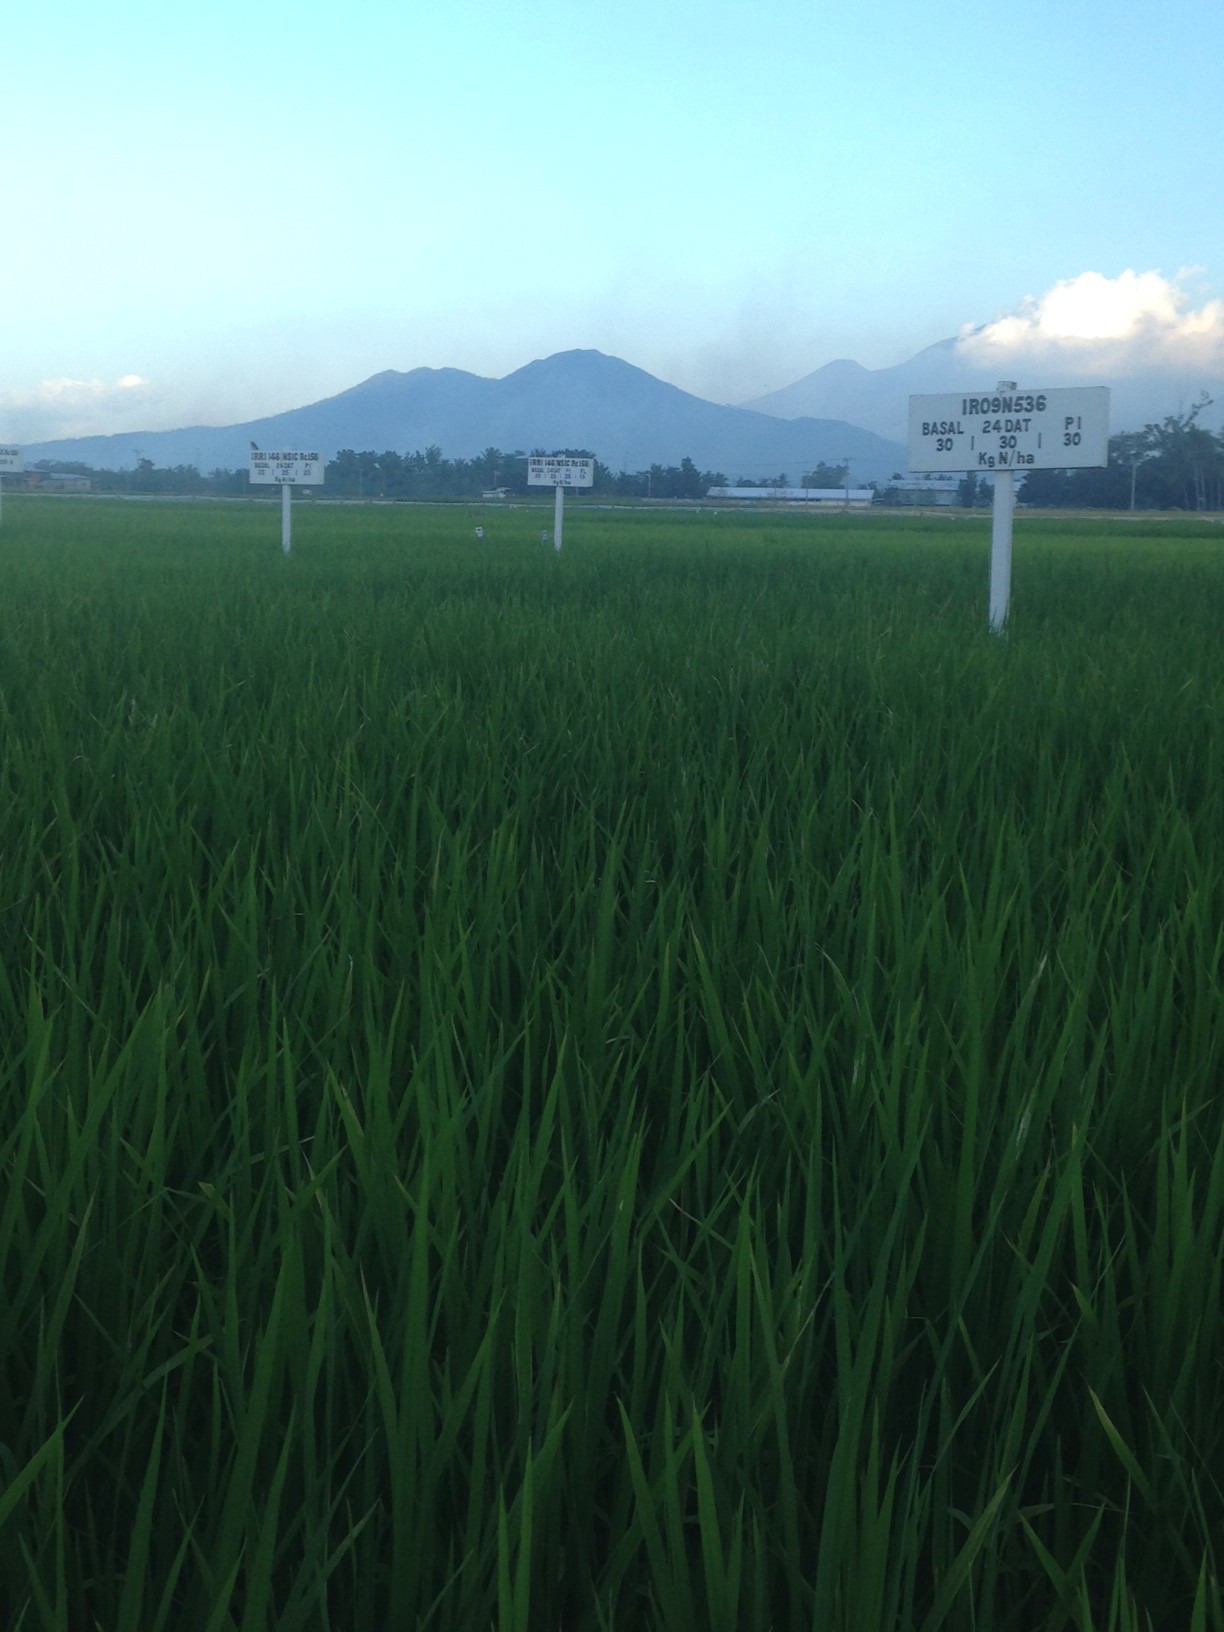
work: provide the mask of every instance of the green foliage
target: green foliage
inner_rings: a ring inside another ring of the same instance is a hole
[[[845,486],[848,477],[849,469],[847,464],[830,465],[822,461],[817,463],[814,469],[804,475],[800,485],[807,487],[830,489]]]
[[[478,498],[485,492],[499,488],[510,494],[540,496],[539,490],[527,487],[528,455],[520,450],[508,454],[490,446],[476,459],[446,458],[437,446],[403,456],[391,451],[379,455],[342,450],[327,466],[326,484],[329,494],[342,497],[407,499]],[[711,486],[726,485],[721,472],[701,472],[687,456],[676,466],[653,465],[642,472],[614,472],[596,458],[594,490],[603,497],[632,497],[662,499],[703,499]],[[576,457],[594,457],[588,448],[534,450],[569,454]]]
[[[6,1626],[127,1632],[382,1632],[386,1628],[1045,1629],[1224,1628],[1218,1544],[1224,1512],[1224,1031],[1223,558],[1217,529],[1019,523],[1010,637],[984,633],[988,527],[980,520],[574,514],[562,556],[542,547],[530,512],[299,508],[285,559],[273,507],[5,501],[0,640],[0,1601]]]
[[[1025,504],[1042,507],[1088,507],[1108,509],[1182,509],[1190,511],[1224,511],[1224,429],[1214,435],[1197,422],[1199,414],[1212,403],[1205,395],[1188,411],[1148,424],[1143,430],[1110,437],[1108,467],[1061,471],[1034,471],[1025,476],[1020,496]]]

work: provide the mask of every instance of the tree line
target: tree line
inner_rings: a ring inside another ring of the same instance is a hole
[[[342,449],[325,465],[324,490],[329,496],[363,499],[471,499],[494,491],[526,496],[543,490],[527,486],[528,453],[518,450],[507,454],[492,446],[471,459],[444,457],[438,445],[411,452]],[[121,470],[98,469],[79,462],[41,460],[29,468],[33,486],[48,476],[83,476],[95,491],[112,493],[233,495],[248,492],[247,469],[216,468],[206,474],[190,463],[161,468],[142,456],[134,467]],[[656,463],[637,471],[615,471],[587,449],[534,449],[531,456],[545,453],[594,459],[594,491],[611,498],[702,499],[712,487],[739,486],[766,490],[788,487],[791,481],[785,472],[773,477],[737,476],[732,484],[724,472],[700,469],[688,455],[677,465]],[[845,486],[849,466],[818,463],[800,479],[803,487],[832,488]]]
[[[1018,496],[1026,506],[1224,511],[1224,429],[1213,433],[1199,422],[1212,400],[1205,395],[1187,411],[1110,438],[1106,468],[1036,471],[1025,474]],[[527,486],[527,452],[489,448],[472,458],[445,458],[439,446],[409,452],[342,449],[325,467],[324,494],[344,498],[397,500],[476,499],[491,491],[517,497],[543,493]],[[7,481],[11,486],[32,486],[56,477],[84,476],[95,492],[237,496],[249,492],[247,469],[216,468],[206,474],[190,463],[158,468],[151,459],[141,457],[131,470],[105,470],[74,462],[40,461]],[[768,478],[737,476],[733,485],[722,471],[702,470],[687,456],[677,465],[654,464],[636,472],[614,471],[586,449],[537,449],[532,452],[595,458],[594,492],[604,498],[703,499],[710,488],[731,485],[766,489],[789,486],[786,474]],[[803,487],[833,488],[846,485],[848,467],[817,462],[800,479]],[[965,507],[989,505],[993,487],[988,479],[968,472],[958,486],[958,502]],[[895,502],[903,489],[869,483],[881,503]],[[907,490],[921,481],[913,476],[903,484]]]
[[[1198,422],[1203,411],[1212,404],[1205,395],[1187,411],[1147,424],[1142,430],[1115,435],[1109,439],[1107,467],[1063,471],[1033,471],[1026,475],[1018,495],[1023,504],[1041,507],[1084,507],[1127,510],[1140,509],[1224,510],[1224,428],[1214,434]]]
[[[342,449],[325,466],[323,490],[329,497],[396,500],[476,499],[491,491],[517,496],[542,495],[543,489],[527,487],[528,453],[518,450],[508,453],[493,447],[470,459],[444,457],[439,446],[409,452]],[[206,474],[190,463],[158,468],[151,459],[141,458],[127,470],[101,470],[79,462],[43,460],[31,465],[24,474],[10,478],[11,485],[36,487],[56,478],[79,476],[87,479],[93,491],[111,493],[233,496],[249,492],[247,469],[216,468]],[[704,499],[710,487],[729,485],[725,473],[701,469],[686,455],[677,466],[656,463],[637,472],[615,471],[585,449],[536,449],[531,452],[595,458],[594,491],[611,498]]]
[[[81,462],[41,460],[28,465],[25,470],[6,479],[6,485],[34,489],[56,483],[56,479],[78,477],[87,480],[92,491],[102,493],[233,496],[248,492],[247,469],[232,470],[218,467],[205,475],[193,464],[180,464],[170,467],[157,467],[152,459],[140,458],[134,467],[117,470],[94,467]]]
[[[557,449],[505,452],[493,446],[471,459],[444,457],[439,446],[410,453],[341,450],[325,468],[325,491],[339,497],[398,499],[477,498],[491,491],[515,496],[542,493],[540,488],[528,488],[528,457],[545,453],[594,459],[594,491],[606,497],[669,498],[704,498],[710,486],[726,485],[726,478],[721,472],[700,470],[687,455],[678,465],[655,464],[637,472],[613,471],[588,449]]]

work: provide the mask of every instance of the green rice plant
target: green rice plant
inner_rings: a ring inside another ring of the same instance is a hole
[[[624,1628],[1224,1628],[1220,1586],[1224,1026],[1224,753],[1219,736],[1224,559],[1207,525],[1018,523],[1013,626],[1005,641],[984,632],[987,531],[981,520],[574,511],[563,557],[540,547],[538,511],[299,506],[286,559],[272,507],[11,499],[6,505],[0,667],[0,1610],[22,1629]]]

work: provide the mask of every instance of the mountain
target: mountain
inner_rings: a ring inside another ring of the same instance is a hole
[[[420,368],[404,373],[387,370],[335,396],[282,414],[227,427],[204,427],[64,440],[25,446],[27,465],[45,458],[119,470],[147,457],[161,468],[190,463],[203,470],[246,467],[251,441],[266,449],[318,449],[330,458],[340,449],[410,452],[437,445],[447,458],[472,457],[486,450],[589,449],[614,470],[678,464],[687,455],[701,468],[760,479],[786,473],[794,483],[819,461],[837,465],[849,457],[853,481],[885,480],[905,462],[901,445],[836,417],[779,418],[770,413],[715,404],[676,388],[621,360],[592,350],[563,352],[529,364],[502,379],[489,379],[459,370]]]
[[[932,345],[901,364],[873,371],[849,360],[835,360],[786,387],[741,405],[746,408],[790,420],[798,416],[835,416],[903,442],[907,434],[908,397],[912,394],[954,393],[963,390],[993,390],[1000,378],[998,365],[974,367],[959,352],[957,339],[948,339]],[[1215,405],[1202,422],[1210,426],[1218,423],[1224,399],[1224,381],[1157,374],[1121,376],[1071,374],[1065,370],[1041,367],[1040,378],[1024,377],[1019,383],[1044,386],[1101,385],[1110,386],[1110,433],[1141,429],[1143,425],[1189,409],[1205,389]]]

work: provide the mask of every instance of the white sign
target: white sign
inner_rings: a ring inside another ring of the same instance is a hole
[[[1010,389],[991,392],[910,396],[907,459],[910,471],[988,472],[1101,467],[1107,465],[1109,390],[1105,386],[1034,391]]]
[[[9,471],[20,471],[24,469],[24,461],[22,451],[19,447],[7,446],[0,446],[0,472]]]
[[[253,484],[284,485],[323,485],[325,459],[320,452],[265,452],[252,449],[250,455],[249,481]]]
[[[528,486],[593,487],[595,459],[591,458],[572,458],[565,456],[530,456],[528,460]]]

